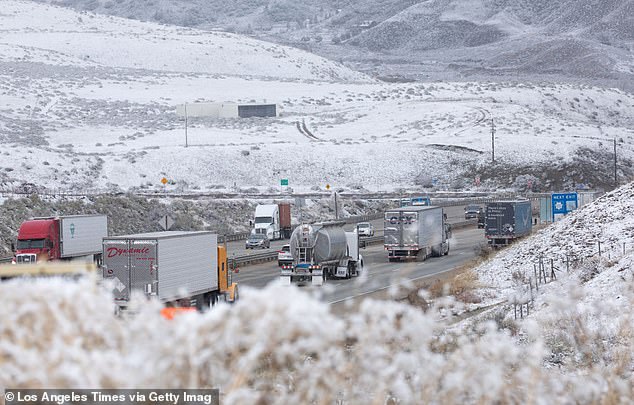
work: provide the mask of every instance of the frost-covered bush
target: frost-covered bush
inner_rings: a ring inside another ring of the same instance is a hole
[[[276,404],[299,403],[398,403],[403,404],[436,403],[582,403],[627,401],[634,393],[631,383],[632,334],[624,335],[615,367],[606,362],[597,367],[580,368],[569,374],[543,365],[550,354],[540,337],[541,330],[537,322],[525,325],[522,340],[518,341],[492,323],[485,323],[471,332],[446,334],[433,309],[426,313],[407,305],[384,301],[364,300],[357,310],[335,315],[328,306],[296,288],[270,286],[264,290],[244,290],[240,302],[233,306],[221,305],[204,314],[188,313],[168,322],[159,316],[159,304],[138,302],[138,314],[119,319],[113,314],[111,296],[88,280],[74,281],[48,279],[34,281],[16,280],[0,284],[0,320],[0,387],[59,388],[134,388],[219,387],[225,404],[263,403]]]

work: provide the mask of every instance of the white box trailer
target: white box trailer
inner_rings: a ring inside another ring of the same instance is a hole
[[[72,216],[62,216],[58,217],[60,224],[60,246],[61,258],[67,258],[92,255],[100,253],[102,249],[102,242],[103,238],[108,236],[108,223],[106,215],[74,215]]]
[[[204,231],[194,232],[168,231],[111,237],[103,239],[103,270],[104,278],[114,280],[115,284],[114,290],[115,300],[120,306],[125,306],[130,297],[131,291],[136,290],[151,296],[157,296],[162,302],[175,302],[179,300],[195,298],[197,305],[213,300],[219,295],[217,234]]]
[[[384,247],[388,252],[389,261],[420,257],[424,259],[432,255],[439,256],[448,254],[449,250],[448,234],[449,230],[442,207],[426,206],[409,206],[386,211],[384,219]]]

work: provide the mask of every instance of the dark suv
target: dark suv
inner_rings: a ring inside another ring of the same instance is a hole
[[[470,204],[465,207],[465,219],[473,219],[477,218],[479,213],[482,209],[483,208],[478,205],[474,204]]]

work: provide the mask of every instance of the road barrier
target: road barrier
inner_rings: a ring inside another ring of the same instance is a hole
[[[229,268],[234,268],[247,265],[270,261],[277,260],[278,256],[278,251],[268,251],[270,252],[265,252],[246,255],[235,256],[228,259]]]

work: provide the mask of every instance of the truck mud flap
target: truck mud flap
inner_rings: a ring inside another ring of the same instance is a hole
[[[324,273],[322,273],[326,270],[315,270],[312,272],[311,283],[314,286],[322,286],[324,283],[324,278],[325,280]]]
[[[336,269],[334,276],[337,278],[349,278],[348,273],[348,267],[346,266],[337,266]]]
[[[284,276],[280,276],[280,280],[282,285],[285,285],[290,286],[291,284],[291,276],[286,276],[282,275]]]

